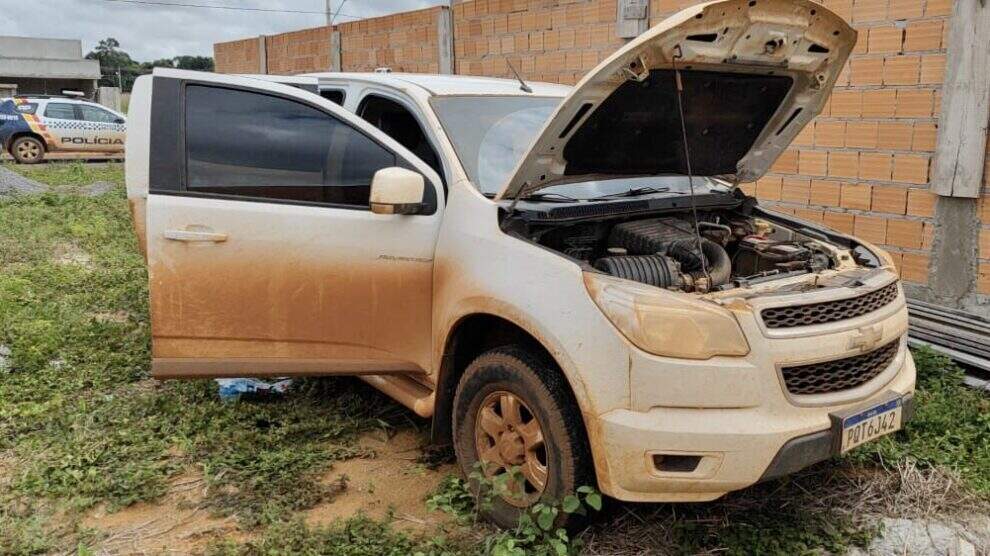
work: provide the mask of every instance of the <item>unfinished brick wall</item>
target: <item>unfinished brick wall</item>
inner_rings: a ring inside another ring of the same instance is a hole
[[[568,84],[574,84],[589,70],[626,42],[615,34],[616,0],[469,0],[453,5],[455,70],[457,74],[513,77],[506,62],[507,58],[525,79]]]
[[[250,38],[214,44],[214,51],[215,71],[219,73],[259,73],[260,59],[259,38]]]
[[[438,24],[437,20],[443,8],[436,7],[338,24],[337,27],[341,34],[341,61],[343,71],[371,71],[379,67],[388,67],[395,71],[421,73],[439,73]]]
[[[266,37],[267,73],[272,74],[287,75],[312,72],[327,71],[331,69],[330,51],[331,29],[325,25]]]
[[[905,281],[927,284],[936,197],[929,190],[932,157],[935,148],[945,62],[948,19],[952,10],[952,0],[824,0],[824,5],[851,23],[860,32],[857,45],[822,115],[806,128],[763,180],[743,187],[776,208],[859,236],[889,249]],[[512,77],[505,59],[509,59],[525,79],[571,84],[626,42],[615,35],[616,0],[466,0],[453,5],[455,72],[459,74]],[[344,71],[369,71],[384,65],[398,71],[437,73],[437,7],[337,25],[342,37],[342,64]],[[269,53],[269,71],[291,73],[325,70],[330,63],[319,56],[329,51],[328,29],[318,28],[268,38],[273,51],[283,47],[285,55]],[[218,71],[257,72],[257,39],[215,44]],[[981,209],[980,254],[978,292],[990,295],[990,173],[990,159],[988,155]],[[689,0],[650,0],[650,24],[696,2]]]
[[[858,42],[823,113],[803,131],[772,169],[772,174],[745,188],[776,208],[860,237],[889,249],[905,281],[927,284],[933,228],[935,197],[928,189],[931,161],[935,147],[945,58],[945,38],[952,0],[827,0],[824,5],[848,21],[859,31]],[[990,247],[982,256],[990,256]],[[982,289],[989,289],[985,279]]]

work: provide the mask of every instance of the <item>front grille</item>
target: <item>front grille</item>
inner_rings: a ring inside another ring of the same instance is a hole
[[[876,310],[894,301],[898,294],[897,281],[882,288],[857,297],[817,303],[782,307],[769,308],[762,310],[761,316],[766,326],[771,329],[787,328],[835,322],[860,316]]]
[[[847,358],[799,366],[785,366],[781,370],[786,388],[792,395],[811,395],[837,392],[857,387],[875,378],[889,366],[897,354],[900,342],[897,340],[868,353]]]

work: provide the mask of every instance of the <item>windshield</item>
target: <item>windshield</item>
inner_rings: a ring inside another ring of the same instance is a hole
[[[469,178],[483,194],[493,195],[499,192],[512,171],[526,152],[553,112],[563,99],[558,97],[484,96],[439,96],[432,99],[431,104],[453,145],[459,159]]]

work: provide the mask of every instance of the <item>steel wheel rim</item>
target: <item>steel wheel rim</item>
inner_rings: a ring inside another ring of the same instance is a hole
[[[24,159],[34,160],[40,153],[40,149],[38,145],[31,141],[24,141],[19,144],[17,148],[18,154]]]
[[[482,462],[485,476],[490,479],[507,473],[513,467],[519,467],[521,481],[511,477],[507,478],[508,493],[503,494],[502,498],[511,505],[522,508],[527,507],[538,501],[546,488],[549,472],[549,457],[542,428],[535,414],[518,396],[506,391],[496,391],[487,395],[480,405],[475,420],[475,436],[478,459]]]

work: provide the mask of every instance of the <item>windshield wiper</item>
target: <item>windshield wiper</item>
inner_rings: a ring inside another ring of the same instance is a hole
[[[565,202],[579,202],[584,200],[558,193],[548,192],[546,193],[534,193],[522,198],[522,200],[531,201]]]
[[[666,192],[670,192],[670,187],[664,187],[657,188],[653,187],[638,187],[636,188],[632,188],[626,191],[616,193],[608,194],[590,198],[589,200],[598,200],[622,197],[631,197],[649,194]],[[683,192],[675,192],[680,194]]]

